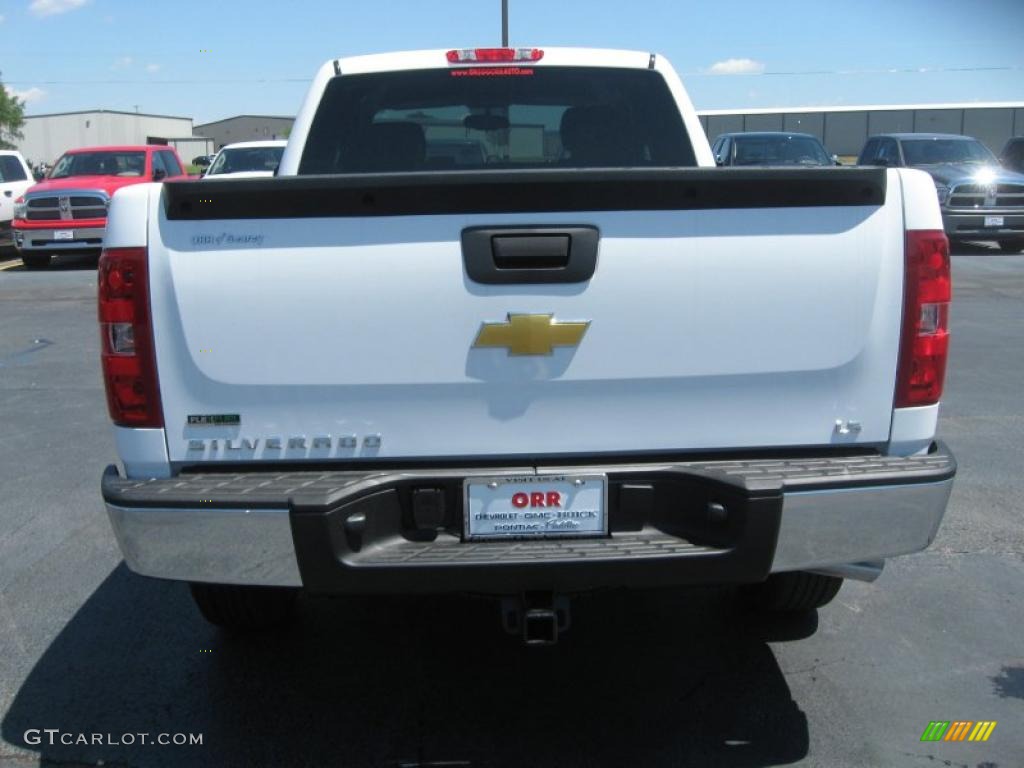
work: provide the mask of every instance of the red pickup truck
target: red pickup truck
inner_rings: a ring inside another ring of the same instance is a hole
[[[46,179],[33,186],[16,201],[12,225],[15,244],[27,269],[40,269],[49,266],[53,254],[72,253],[99,253],[102,247],[109,203],[115,192],[122,187],[146,182],[187,178],[180,159],[173,148],[161,145],[89,147],[68,151],[56,162]]]

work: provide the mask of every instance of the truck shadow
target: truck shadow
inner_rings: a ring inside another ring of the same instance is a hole
[[[734,607],[731,591],[723,588],[640,593],[609,591],[575,599],[571,629],[555,647],[527,648],[501,631],[494,602],[469,597],[303,600],[297,624],[275,633],[242,639],[224,636],[202,622],[183,585],[137,578],[121,565],[110,575],[47,648],[14,699],[1,727],[4,741],[37,753],[41,762],[146,766],[429,765],[516,766],[721,764],[755,766],[791,763],[808,754],[808,726],[767,643],[805,637],[816,629],[816,616],[795,624],[754,621]],[[125,734],[202,733],[202,746],[129,745]],[[58,727],[67,742],[100,733],[113,744],[69,743],[26,740],[26,730]]]
[[[73,271],[95,271],[98,266],[99,253],[95,254],[67,254],[54,256],[50,264],[46,269],[35,271],[28,270],[24,265],[19,257],[12,254],[0,256],[0,265],[6,273],[28,273],[40,275],[50,272]]]

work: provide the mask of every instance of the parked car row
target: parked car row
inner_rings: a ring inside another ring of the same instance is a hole
[[[42,269],[49,265],[54,254],[99,253],[102,248],[110,202],[116,190],[140,183],[183,180],[189,177],[175,149],[161,145],[89,147],[68,151],[54,164],[44,179],[35,184],[31,168],[18,152],[0,152],[0,249],[14,245],[27,269]],[[286,141],[240,142],[223,147],[209,163],[205,175],[219,178],[272,176],[285,148]]]
[[[952,240],[979,239],[996,241],[1002,250],[1015,253],[1024,249],[1024,137],[1011,138],[998,159],[981,141],[968,136],[931,133],[895,133],[870,136],[859,155],[856,165],[917,168],[928,172],[934,181],[947,236]],[[830,155],[819,140],[810,134],[783,132],[722,133],[714,142],[712,149],[718,166],[797,166],[812,167],[840,164],[835,155]]]
[[[64,153],[41,182],[34,184],[33,171],[18,152],[0,151],[0,250],[16,247],[29,270],[47,267],[54,253],[100,252],[110,199],[119,188],[151,181],[172,181],[188,177],[174,148],[157,145],[82,148]],[[918,168],[927,171],[934,180],[947,236],[951,239],[994,239],[1003,251],[1016,252],[1024,249],[1024,137],[1011,138],[998,158],[976,138],[948,134],[899,133],[870,136],[857,159],[857,165]],[[723,133],[714,140],[712,150],[717,166],[823,167],[842,164],[814,135],[794,132]],[[205,178],[247,178],[273,176],[287,145],[286,140],[238,142],[222,148],[216,155],[193,158]]]

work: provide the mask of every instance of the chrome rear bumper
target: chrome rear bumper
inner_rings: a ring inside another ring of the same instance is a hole
[[[912,457],[855,457],[633,465],[587,465],[587,472],[606,472],[613,486],[636,488],[646,482],[694,482],[698,493],[728,499],[740,519],[735,536],[689,536],[654,515],[630,530],[616,530],[616,514],[627,514],[631,496],[620,494],[611,506],[612,533],[609,539],[588,540],[590,548],[564,541],[527,542],[528,547],[492,542],[461,542],[457,531],[443,531],[430,541],[411,540],[400,531],[403,517],[398,489],[455,482],[473,474],[495,474],[495,469],[212,474],[148,480],[124,480],[112,466],[104,475],[103,488],[110,519],[128,567],[139,574],[178,580],[307,587],[320,592],[501,590],[519,582],[537,586],[549,578],[564,588],[614,584],[637,585],[758,581],[774,571],[810,570],[869,580],[878,567],[867,562],[922,550],[932,543],[948,502],[956,465],[946,447],[937,444],[929,455]],[[352,521],[377,534],[354,544],[350,535]],[[559,472],[583,471],[575,467],[558,468]]]

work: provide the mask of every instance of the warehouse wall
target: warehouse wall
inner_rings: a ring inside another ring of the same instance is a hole
[[[66,150],[91,146],[115,144],[145,144],[151,138],[165,139],[192,136],[192,119],[182,118],[106,112],[86,112],[26,117],[22,132],[24,137],[18,144],[18,148],[30,163],[45,162],[53,164]]]
[[[176,149],[181,159],[186,165],[190,164],[193,158],[202,155],[209,155],[214,153],[214,143],[211,138],[199,137],[191,138],[175,138],[170,140],[169,144]]]
[[[294,121],[291,117],[257,116],[243,115],[219,121],[194,126],[194,134],[213,138],[216,151],[227,144],[244,141],[283,139],[290,130]]]

